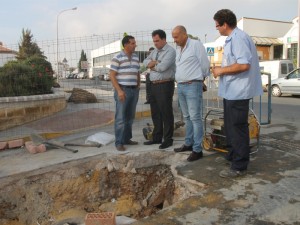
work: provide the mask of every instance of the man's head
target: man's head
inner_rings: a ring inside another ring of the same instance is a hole
[[[134,52],[137,45],[136,44],[135,38],[132,36],[129,35],[125,36],[122,40],[122,44],[124,48],[124,51],[127,53],[132,54]]]
[[[173,29],[172,33],[172,37],[173,37],[175,43],[179,46],[183,48],[185,45],[188,39],[188,35],[185,27],[180,25],[178,26],[177,26]]]
[[[161,49],[165,46],[166,42],[166,35],[165,31],[158,29],[159,30],[154,30],[152,33],[152,37],[154,44],[157,49]]]
[[[154,47],[150,47],[147,53],[147,56],[149,56],[154,49]]]
[[[228,36],[231,32],[237,25],[237,20],[235,15],[231,10],[227,9],[222,9],[218,11],[217,11],[213,18],[215,20],[216,28],[219,32],[221,35]]]

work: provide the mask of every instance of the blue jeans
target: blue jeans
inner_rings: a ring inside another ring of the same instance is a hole
[[[181,110],[186,124],[186,128],[185,145],[188,146],[192,146],[194,152],[198,153],[202,151],[203,130],[202,113],[202,101],[203,103],[202,94],[202,88],[203,82],[194,82],[189,84],[178,84],[178,97]]]
[[[124,102],[120,102],[119,100],[117,91],[114,91],[114,98],[116,103],[115,120],[115,126],[114,124],[115,132],[115,146],[123,145],[127,143],[132,137],[132,126],[135,116],[136,110],[136,106],[138,101],[139,95],[139,89],[137,88],[132,88],[122,87],[122,88],[126,95],[126,97]]]

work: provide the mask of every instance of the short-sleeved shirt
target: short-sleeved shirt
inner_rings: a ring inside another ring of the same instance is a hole
[[[119,84],[124,85],[132,86],[137,85],[137,82],[139,73],[140,65],[138,56],[134,52],[132,55],[130,59],[123,50],[121,52],[115,55],[112,60],[111,63],[110,69],[117,72],[116,78]]]
[[[251,38],[243,31],[238,28],[235,28],[230,35],[226,38],[224,48],[224,52],[222,60],[222,67],[229,66],[236,63],[241,64],[250,64],[250,69],[239,74],[232,74],[234,75],[227,74],[223,76],[220,76],[219,85],[219,96],[220,96],[228,100],[237,100],[250,99],[263,93],[262,86],[261,76],[258,57],[256,48]]]

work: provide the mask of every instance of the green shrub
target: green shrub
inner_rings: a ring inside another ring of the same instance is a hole
[[[4,66],[0,71],[0,97],[18,96],[22,96],[43,94],[47,94],[52,93],[51,89],[53,85],[53,72],[52,68],[51,63],[40,57],[33,56],[23,61],[11,61],[4,65]]]

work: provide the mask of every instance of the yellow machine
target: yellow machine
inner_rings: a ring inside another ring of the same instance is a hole
[[[214,109],[215,110],[211,110],[206,114],[204,122],[204,128],[205,132],[202,145],[204,149],[209,151],[212,150],[227,153],[226,146],[226,137],[224,128],[223,111]],[[248,120],[249,126],[250,148],[256,146],[256,150],[250,153],[258,152],[259,142],[260,125],[257,118],[252,110],[250,110]]]

